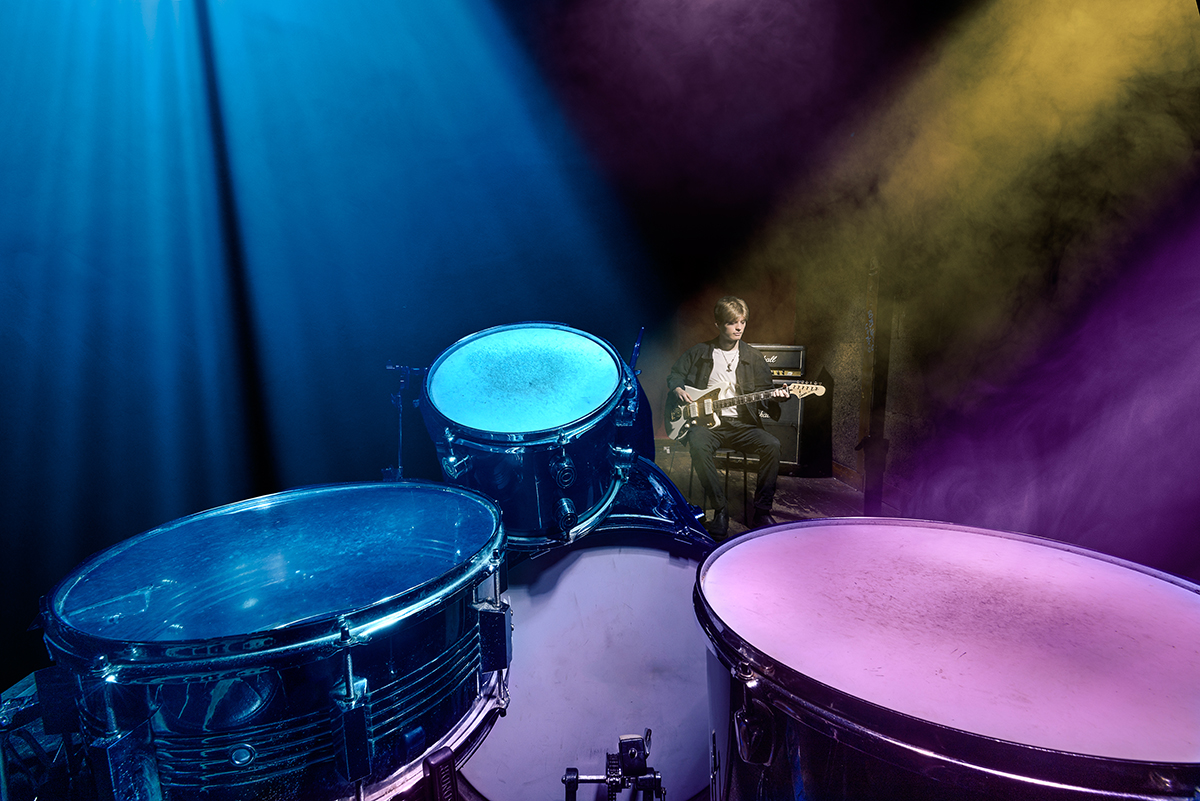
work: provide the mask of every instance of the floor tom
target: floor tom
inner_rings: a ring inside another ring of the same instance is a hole
[[[775,798],[837,799],[1130,798],[1191,798],[1200,780],[1200,588],[1173,576],[1058,542],[955,525],[890,519],[846,519],[791,523],[762,530],[724,544],[709,556],[699,572],[695,593],[696,612],[711,641],[710,698],[714,753],[714,799]]]

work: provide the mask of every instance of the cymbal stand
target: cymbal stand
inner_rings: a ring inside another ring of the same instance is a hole
[[[400,382],[399,391],[391,395],[392,404],[396,407],[398,416],[397,453],[397,462],[395,468],[383,468],[383,480],[390,481],[403,481],[403,419],[404,403],[403,392],[414,383],[418,386],[429,369],[395,365],[389,361],[386,366],[387,370],[395,371],[399,374]]]

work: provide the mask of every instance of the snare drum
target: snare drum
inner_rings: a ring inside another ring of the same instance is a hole
[[[466,489],[414,482],[316,486],[216,508],[163,526],[103,551],[70,574],[45,601],[43,616],[47,646],[58,664],[72,673],[79,690],[77,705],[101,799],[281,799],[406,798],[423,790],[422,758],[445,747],[464,761],[505,705],[508,614],[497,594],[504,536],[495,504]]]
[[[699,573],[695,594],[696,611],[711,641],[710,703],[713,735],[713,800],[765,798],[845,799],[1192,798],[1200,778],[1200,588],[1175,577],[1059,542],[945,524],[889,519],[843,519],[780,525],[725,543],[708,557]]]
[[[481,491],[501,507],[510,550],[536,550],[571,542],[594,527],[612,505],[636,454],[634,448],[622,444],[631,438],[617,436],[617,430],[633,427],[638,415],[637,381],[611,345],[594,336],[554,323],[524,323],[488,329],[462,339],[438,357],[426,376],[422,408],[446,481]]]
[[[574,766],[584,774],[605,774],[605,753],[616,751],[620,735],[653,732],[648,764],[660,772],[669,797],[686,801],[708,787],[705,639],[691,612],[690,597],[700,559],[714,547],[690,506],[653,462],[639,459],[610,514],[592,533],[575,543],[519,562],[510,568],[508,598],[513,610],[513,663],[509,687],[512,698],[505,719],[462,769],[462,776],[489,801],[521,801],[562,798],[564,770]]]

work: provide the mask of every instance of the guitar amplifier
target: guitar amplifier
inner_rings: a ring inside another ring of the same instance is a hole
[[[781,473],[787,474],[795,471],[800,461],[801,435],[804,399],[791,399],[781,402],[782,415],[778,422],[763,416],[764,428],[779,439],[781,445],[780,462]],[[805,345],[753,344],[764,356],[770,368],[776,386],[784,386],[803,377],[805,364]]]
[[[805,361],[805,346],[799,345],[759,344],[751,344],[762,353],[775,379],[786,378],[796,379],[804,377]]]

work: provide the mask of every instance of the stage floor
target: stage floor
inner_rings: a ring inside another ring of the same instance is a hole
[[[780,522],[819,518],[863,516],[863,493],[836,478],[805,478],[786,475],[781,471],[777,486],[773,515]],[[705,504],[699,482],[691,470],[691,458],[686,444],[667,439],[656,440],[656,464],[671,479],[690,502],[705,509],[707,519],[711,519],[713,512],[711,501]],[[753,515],[752,502],[755,487],[755,469],[752,463],[746,479],[747,486],[743,487],[743,473],[740,465],[734,462],[728,471],[727,498],[730,519],[729,536],[733,537],[748,530],[748,515]],[[884,516],[898,516],[897,510],[885,505],[883,511]]]

